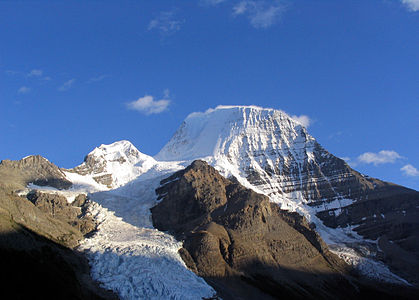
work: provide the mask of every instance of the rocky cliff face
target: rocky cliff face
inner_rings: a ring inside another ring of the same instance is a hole
[[[364,295],[360,291],[366,287],[360,284],[357,291],[355,279],[349,277],[349,270],[345,263],[329,251],[327,246],[309,224],[306,219],[298,214],[282,210],[267,197],[244,187],[238,183],[224,178],[212,167],[202,161],[194,161],[190,166],[162,181],[162,186],[156,190],[161,202],[151,209],[154,226],[160,230],[170,231],[180,240],[184,241],[181,254],[186,264],[199,275],[203,277],[226,299],[251,299],[257,297],[276,297],[285,296],[290,299],[348,298]],[[372,292],[381,295],[382,291]]]

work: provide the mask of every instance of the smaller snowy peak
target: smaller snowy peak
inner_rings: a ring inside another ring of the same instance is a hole
[[[86,156],[84,162],[80,165],[68,171],[71,173],[76,173],[85,177],[87,183],[88,181],[89,177],[98,183],[106,186],[109,188],[116,188],[134,179],[153,166],[156,162],[152,157],[142,153],[130,142],[125,140],[121,140],[108,145],[102,144],[101,146],[97,147]]]
[[[126,140],[121,140],[123,141],[118,141],[108,145],[103,144],[95,149],[87,155],[86,159],[89,157],[101,158],[106,161],[111,162],[118,162],[122,164],[124,163],[135,164],[143,160],[147,160],[151,158],[151,157],[147,155],[142,153],[130,142]]]

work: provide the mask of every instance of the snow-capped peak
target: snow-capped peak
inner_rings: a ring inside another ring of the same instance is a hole
[[[142,153],[130,142],[126,140],[121,140],[108,145],[102,144],[101,146],[97,147],[87,155],[87,157],[91,156],[92,157],[99,158],[109,162],[114,162],[116,161],[122,164],[125,163],[135,164],[143,160],[147,160],[151,157]]]
[[[156,162],[152,157],[142,153],[130,142],[125,140],[121,140],[108,145],[102,144],[101,146],[97,147],[86,156],[84,162],[79,166],[71,170],[74,172],[84,176],[89,175],[97,182],[111,188],[119,187],[134,179],[151,168]]]
[[[189,115],[171,139],[155,157],[159,160],[189,160],[211,156],[235,156],[243,154],[242,152],[254,152],[267,151],[272,148],[279,149],[287,149],[294,147],[301,148],[301,143],[311,143],[315,140],[309,136],[303,126],[294,120],[283,111],[252,106],[218,106],[214,109],[209,109],[204,112],[196,112]]]

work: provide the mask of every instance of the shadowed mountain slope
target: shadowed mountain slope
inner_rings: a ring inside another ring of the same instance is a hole
[[[92,218],[85,214],[84,209],[87,202],[86,195],[80,194],[71,205],[66,198],[54,193],[45,193],[26,189],[27,184],[48,185],[59,189],[71,187],[71,183],[67,180],[60,169],[41,156],[31,156],[19,161],[1,161],[0,166],[0,252],[2,271],[6,276],[2,283],[3,293],[10,299],[40,298],[45,299],[117,299],[113,293],[101,289],[90,277],[90,269],[86,258],[81,254],[71,249],[77,246],[83,235],[94,230],[96,225]]]
[[[389,290],[382,290],[377,284],[373,289],[369,284],[363,283],[356,279],[346,264],[333,254],[305,218],[296,213],[281,210],[276,204],[269,202],[269,198],[257,193],[221,176],[214,168],[202,161],[194,161],[189,167],[174,174],[161,182],[162,186],[156,190],[161,202],[151,209],[154,226],[160,230],[172,232],[178,239],[183,241],[182,257],[189,268],[204,278],[226,299],[253,299],[257,297],[285,297],[289,299],[332,299],[337,297],[344,299],[364,296],[368,291],[380,297],[391,297]]]

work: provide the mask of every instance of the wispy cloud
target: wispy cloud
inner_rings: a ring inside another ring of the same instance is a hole
[[[157,114],[166,111],[171,101],[169,98],[169,91],[165,90],[164,94],[164,98],[159,100],[154,100],[154,96],[146,95],[134,101],[127,103],[127,108],[129,109],[138,111],[147,115],[153,114]]]
[[[63,83],[58,89],[60,91],[66,91],[70,89],[73,85],[76,80],[76,79],[72,78],[74,79],[71,79]]]
[[[200,3],[204,5],[213,6],[215,6],[226,1],[227,0],[201,0]]]
[[[88,80],[87,83],[92,83],[101,81],[107,77],[109,76],[105,75],[98,75],[100,76],[93,77]]]
[[[50,76],[43,76],[44,74],[43,70],[39,69],[34,69],[32,70],[26,74],[27,77],[31,77],[46,81],[52,80]]]
[[[414,12],[419,11],[419,0],[401,0],[401,1],[409,10]]]
[[[247,17],[254,28],[267,28],[275,24],[279,20],[283,7],[279,1],[249,0],[243,0],[236,4],[233,8],[233,16],[238,16],[242,15]]]
[[[357,161],[360,163],[372,164],[375,166],[382,164],[390,163],[394,163],[398,160],[403,159],[403,157],[396,152],[392,150],[382,150],[377,153],[369,152],[364,153],[359,156],[358,155]]]
[[[409,164],[406,165],[400,169],[404,174],[404,175],[409,176],[415,177],[419,176],[419,170],[414,167],[413,165]]]
[[[43,70],[39,69],[34,69],[30,71],[27,75],[29,77],[41,77],[43,74]]]
[[[26,70],[25,72],[21,71],[10,70],[6,70],[5,73],[10,76],[18,76],[24,78],[35,78],[39,80],[41,80],[48,81],[52,79],[50,76],[45,76],[43,70],[39,69],[32,69],[32,70],[28,72]]]
[[[148,30],[150,31],[155,30],[159,32],[162,36],[167,36],[171,35],[180,30],[181,26],[184,22],[184,20],[181,20],[176,17],[176,14],[174,10],[172,11],[168,11],[160,12],[159,17],[158,15],[155,19],[151,20],[148,26]]]
[[[302,125],[306,128],[308,128],[312,122],[310,118],[306,115],[302,115],[298,116],[296,115],[292,115],[291,118],[296,121]]]
[[[19,88],[17,92],[19,94],[26,94],[30,92],[31,90],[32,89],[26,86],[23,86]]]
[[[5,74],[10,76],[21,75],[21,72],[13,70],[5,70],[5,72],[4,70]]]

